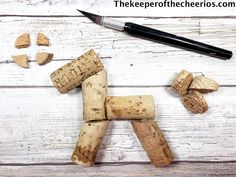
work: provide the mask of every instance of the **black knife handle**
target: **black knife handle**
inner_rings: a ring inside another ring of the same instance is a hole
[[[143,26],[128,22],[126,22],[125,25],[124,30],[130,34],[136,36],[144,38],[162,43],[190,51],[191,51],[206,55],[213,57],[219,58],[225,60],[229,59],[232,57],[233,53],[230,51],[199,42],[189,39],[182,37],[181,37],[168,33],[154,29]]]

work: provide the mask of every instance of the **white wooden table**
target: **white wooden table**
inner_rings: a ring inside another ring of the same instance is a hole
[[[236,11],[229,9],[216,13],[212,10],[206,11],[201,9],[181,11],[177,9],[178,15],[161,10],[158,14],[155,9],[150,9],[150,14],[145,10],[138,10],[118,9],[112,8],[112,3],[104,0],[77,1],[73,0],[47,0],[43,1],[37,0],[22,1],[4,0],[0,2],[0,163],[0,177],[18,176],[81,176],[148,176],[236,176],[236,57],[228,61],[224,61],[166,46],[156,43],[131,37],[123,33],[104,28],[94,24],[77,12],[76,7],[113,16],[121,20],[134,22],[187,37],[231,50],[236,52]],[[95,49],[100,55],[109,75],[109,95],[125,95],[150,94],[154,95],[157,113],[156,119],[175,155],[175,161],[169,168],[154,168],[149,161],[137,138],[133,133],[130,123],[125,121],[111,122],[98,155],[97,163],[94,167],[86,168],[74,165],[70,159],[82,121],[82,111],[81,92],[79,88],[74,90],[68,94],[61,95],[53,86],[49,76],[51,72],[78,56],[91,48]],[[219,82],[221,86],[220,91],[205,95],[209,105],[209,111],[202,115],[193,115],[184,108],[179,99],[172,94],[169,87],[175,76],[183,68],[198,74],[203,73]],[[24,32],[30,32],[32,44],[28,49],[14,49],[14,42],[17,36]],[[46,51],[53,52],[55,56],[52,62],[44,66],[38,66],[35,62],[35,55],[37,51]],[[11,55],[21,54],[26,52],[31,58],[30,69],[23,69],[12,62]],[[39,47],[34,44],[37,32],[42,32],[51,38],[51,47]],[[109,8],[104,8],[105,4]]]

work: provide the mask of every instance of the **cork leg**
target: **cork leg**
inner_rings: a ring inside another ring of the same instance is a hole
[[[132,125],[135,133],[140,141],[149,158],[155,167],[161,167],[168,166],[172,161],[174,157],[160,129],[155,121],[132,121]]]
[[[79,137],[75,148],[71,158],[74,163],[81,165],[88,166],[92,166],[95,162],[96,156],[100,146],[106,130],[108,126],[108,121],[98,121],[94,122],[88,123],[83,123],[82,128],[81,126]]]

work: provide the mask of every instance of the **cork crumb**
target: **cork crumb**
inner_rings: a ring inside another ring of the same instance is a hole
[[[48,37],[45,37],[47,36],[42,33],[38,33],[36,44],[40,46],[49,46],[49,41]]]
[[[28,33],[24,33],[22,34],[18,37],[17,38],[15,42],[15,47],[19,49],[21,48],[25,48],[29,47],[30,43],[30,37]]]
[[[28,61],[28,56],[24,54],[25,55],[20,55],[12,56],[12,57],[15,62],[15,63],[24,68],[29,68]]]
[[[48,63],[52,61],[53,55],[52,53],[42,52],[40,53],[39,51],[36,55],[36,61],[39,65],[43,65]]]

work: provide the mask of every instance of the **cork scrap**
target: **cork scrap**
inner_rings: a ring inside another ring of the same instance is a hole
[[[17,38],[15,42],[15,47],[20,49],[21,48],[25,48],[29,47],[30,43],[30,37],[28,33],[24,33],[22,34],[18,37]]]
[[[198,91],[202,93],[212,92],[213,91],[217,91],[219,87],[219,84],[215,81],[205,76],[195,76],[189,88],[189,90],[194,90]]]
[[[217,91],[219,88],[219,84],[215,81],[203,75],[199,76],[195,76],[193,79],[193,74],[185,70],[182,70],[178,75],[175,80],[171,86],[171,88],[181,96],[182,96],[182,102],[186,108],[188,110],[192,112],[192,113],[199,114],[205,113],[208,109],[208,105],[204,97],[201,93],[206,93],[214,91]]]
[[[189,72],[186,70],[182,70],[177,76],[175,80],[174,81],[171,86],[172,90],[179,94],[181,96],[182,96],[186,95],[188,91],[187,90],[193,79],[193,74]]]
[[[38,33],[37,38],[36,44],[42,46],[49,46],[49,41],[48,37],[47,37],[42,33]]]
[[[52,60],[53,56],[53,54],[52,53],[42,52],[38,52],[36,55],[36,61],[39,65],[43,65],[48,63]]]
[[[193,113],[197,114],[199,113],[201,114],[207,111],[208,110],[208,106],[206,101],[203,95],[197,91],[190,91],[189,93],[182,98],[182,102],[187,109]]]
[[[28,62],[28,56],[24,54],[25,55],[20,55],[12,56],[12,57],[15,62],[15,63],[24,68],[28,68],[29,67]]]

